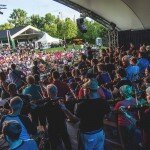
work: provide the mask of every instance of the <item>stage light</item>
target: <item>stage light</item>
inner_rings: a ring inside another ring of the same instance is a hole
[[[84,24],[84,18],[78,18],[77,21],[77,26],[79,30],[83,33],[86,33],[87,32],[87,28]]]

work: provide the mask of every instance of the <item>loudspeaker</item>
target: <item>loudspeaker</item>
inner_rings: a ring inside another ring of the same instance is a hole
[[[79,18],[75,21],[77,21],[77,26],[79,30],[83,33],[86,33],[87,32],[87,28],[84,24],[84,18]]]

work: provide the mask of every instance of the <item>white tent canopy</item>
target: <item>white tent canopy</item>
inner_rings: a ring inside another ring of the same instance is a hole
[[[45,43],[49,43],[50,44],[55,43],[57,43],[55,44],[60,43],[60,39],[51,37],[51,36],[46,33],[44,33],[43,37],[37,41],[35,42],[39,43],[37,42]]]
[[[79,9],[78,5],[88,10],[89,14],[92,13],[94,13],[99,16],[105,19],[106,21],[115,23],[120,30],[135,30],[150,29],[150,23],[149,19],[150,11],[150,0],[67,0],[69,1],[63,0],[57,0],[57,1],[75,9],[80,12],[82,12],[82,9]]]

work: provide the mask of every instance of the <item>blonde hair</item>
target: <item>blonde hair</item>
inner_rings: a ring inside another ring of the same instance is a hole
[[[47,87],[47,91],[48,95],[51,94],[57,94],[58,92],[58,91],[57,87],[53,84],[49,84]]]
[[[149,86],[146,90],[146,94],[150,94],[150,88]]]

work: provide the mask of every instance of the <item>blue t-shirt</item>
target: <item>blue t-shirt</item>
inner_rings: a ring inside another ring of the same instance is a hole
[[[32,96],[32,100],[38,100],[42,99],[42,91],[40,86],[35,84],[34,85],[30,85],[23,90],[23,94],[25,95],[29,95],[28,94]]]
[[[140,58],[137,62],[138,67],[139,65],[140,71],[142,74],[149,65],[150,65],[149,61],[145,58]]]
[[[38,150],[38,148],[36,142],[32,139],[27,139],[29,140],[24,140],[21,145],[16,148],[12,149],[9,150]]]
[[[135,65],[136,66],[129,66],[126,68],[127,78],[127,79],[131,81],[135,81],[139,79],[139,76],[140,70],[139,66]]]

